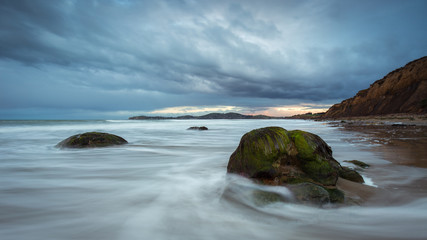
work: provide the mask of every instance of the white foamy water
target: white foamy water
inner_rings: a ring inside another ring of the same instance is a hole
[[[427,169],[394,165],[377,154],[370,152],[367,146],[352,140],[356,135],[318,122],[291,120],[188,120],[124,121],[0,121],[0,239],[41,239],[238,239],[427,239],[427,195],[421,190],[413,200],[398,204],[358,206],[325,209],[288,203],[276,203],[268,205],[258,205],[252,198],[251,191],[260,189],[277,193],[286,198],[293,198],[287,188],[260,186],[240,177],[225,174],[228,159],[237,146],[242,135],[252,129],[269,126],[279,126],[289,130],[300,129],[318,134],[331,146],[338,161],[358,159],[369,163],[373,166],[363,172],[370,184],[399,196],[408,188],[427,176]],[[122,146],[94,149],[59,149],[54,146],[62,140],[72,135],[89,131],[102,131],[122,136],[130,143]],[[209,131],[190,131],[185,129],[192,126],[207,126]]]

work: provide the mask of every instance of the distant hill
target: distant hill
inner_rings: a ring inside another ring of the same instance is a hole
[[[237,113],[208,113],[210,114],[199,116],[193,116],[189,115],[174,117],[149,116],[137,116],[131,117],[128,119],[133,120],[157,120],[178,119],[283,119],[280,117],[274,117],[263,115],[245,115]]]
[[[287,119],[318,119],[322,117],[325,113],[326,112],[314,113],[309,112],[307,113],[295,115],[288,117],[285,118]]]
[[[358,92],[354,97],[345,100],[338,104],[333,105],[321,118],[331,118],[350,117],[395,114],[403,113],[408,114],[422,114],[427,113],[427,56],[411,62],[402,67],[391,72],[381,79],[371,84],[369,88]]]

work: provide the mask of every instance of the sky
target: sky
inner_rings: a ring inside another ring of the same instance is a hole
[[[325,111],[332,105],[352,96],[393,70],[411,61],[427,55],[427,0],[276,0],[254,1],[154,0],[150,1],[116,0],[0,0],[0,119],[124,119],[139,115],[156,115],[175,116],[191,114],[198,115],[214,112],[238,112],[244,114],[264,114],[274,116],[287,116],[300,113]]]

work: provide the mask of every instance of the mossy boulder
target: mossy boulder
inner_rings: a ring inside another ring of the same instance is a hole
[[[332,157],[332,151],[329,145],[318,136],[314,134],[300,130],[288,131],[280,127],[265,127],[267,128],[255,129],[245,134],[241,139],[239,145],[230,157],[227,168],[227,172],[237,174],[254,179],[258,182],[263,184],[292,186],[299,200],[303,202],[310,201],[317,203],[330,202],[344,202],[344,193],[335,187],[340,173],[350,173],[349,169],[343,169],[341,165]],[[355,182],[361,182],[360,179],[355,177]]]
[[[341,167],[339,163],[332,157],[332,151],[329,145],[326,144],[320,137],[316,135],[311,133],[298,130],[294,130],[289,132],[288,133],[296,147],[297,151],[297,158],[300,162],[299,166],[303,172],[305,172],[311,178],[315,181],[324,185],[333,186],[335,185],[339,175],[339,171]]]
[[[282,183],[299,183],[308,181],[327,186],[334,186],[339,176],[340,165],[332,156],[331,148],[317,135],[299,130],[289,131],[279,127],[269,127],[265,128],[257,129],[245,134],[241,139],[240,144],[230,158],[227,169],[231,173],[236,173],[251,178],[256,178],[265,181],[273,179]]]
[[[119,136],[107,133],[95,132],[88,132],[86,133],[74,135],[64,140],[57,144],[57,147],[64,148],[85,148],[106,147],[116,145],[126,144],[127,142],[126,140]]]
[[[278,127],[269,127],[251,131],[243,136],[237,149],[231,156],[227,169],[229,173],[237,173],[244,176],[252,178],[258,178],[273,179],[276,177],[280,176],[280,166],[288,164],[287,162],[294,162],[297,153],[295,147],[291,142],[285,129]]]

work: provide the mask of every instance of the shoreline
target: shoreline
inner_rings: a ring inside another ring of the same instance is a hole
[[[348,118],[336,119],[332,121],[324,121],[332,127],[336,127],[341,131],[354,133],[360,137],[347,140],[353,144],[362,144],[367,146],[366,150],[372,153],[380,159],[387,161],[386,163],[380,163],[370,162],[371,159],[356,159],[372,165],[368,168],[360,171],[365,172],[375,183],[379,187],[375,188],[364,185],[360,186],[355,184],[341,181],[340,186],[346,191],[359,197],[365,206],[376,205],[397,205],[411,202],[421,198],[427,197],[427,122],[426,115],[421,116],[405,115],[393,115],[393,116],[369,117]]]
[[[415,125],[416,126],[427,126],[427,114],[390,114],[388,115],[362,116],[353,117],[327,118],[306,119],[306,120],[325,121],[323,122],[338,123],[343,125],[345,124],[350,125],[350,124],[362,126],[373,125],[395,125],[395,126],[399,125],[403,126],[404,125],[411,126]]]

